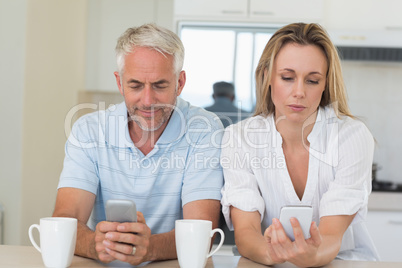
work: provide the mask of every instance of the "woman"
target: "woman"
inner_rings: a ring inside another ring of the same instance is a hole
[[[255,116],[227,128],[224,135],[221,162],[224,169],[225,184],[222,190],[223,213],[230,228],[234,228],[236,244],[241,255],[257,262],[269,265],[288,261],[298,266],[322,266],[336,258],[352,260],[378,260],[377,254],[364,223],[367,211],[367,202],[371,189],[371,169],[374,146],[373,137],[363,123],[354,119],[349,110],[337,51],[324,30],[317,24],[296,23],[283,27],[272,36],[264,50],[256,70],[257,102]],[[294,243],[287,237],[279,220],[280,208],[288,205],[307,205],[313,207],[313,222],[310,227],[310,238],[304,239],[298,220],[291,220],[295,237]]]

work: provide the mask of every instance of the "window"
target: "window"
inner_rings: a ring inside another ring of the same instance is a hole
[[[235,104],[240,108],[252,112],[255,105],[255,82],[254,73],[262,52],[266,44],[273,34],[280,26],[246,26],[215,25],[191,23],[182,23],[179,28],[179,34],[184,45],[186,52],[184,66],[187,76],[187,80],[186,85],[182,93],[182,97],[194,105],[202,107],[208,106],[213,103],[212,94],[212,86],[215,82],[222,81],[234,83],[236,97]]]

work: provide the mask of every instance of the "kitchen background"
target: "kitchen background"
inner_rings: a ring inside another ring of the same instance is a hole
[[[117,37],[127,28],[149,22],[155,22],[178,33],[183,23],[195,22],[207,25],[223,25],[277,27],[287,23],[299,21],[312,21],[321,23],[330,32],[351,30],[357,34],[354,38],[360,39],[359,32],[386,32],[400,39],[402,35],[402,18],[399,13],[402,8],[402,2],[397,0],[358,0],[354,1],[340,0],[213,0],[19,0],[0,0],[0,99],[1,123],[0,140],[0,208],[3,212],[2,233],[0,229],[0,244],[29,245],[27,231],[30,224],[39,222],[39,217],[51,216],[54,206],[56,189],[64,158],[64,146],[72,121],[82,114],[122,101],[114,81],[115,62],[113,49]],[[375,160],[378,165],[377,180],[402,184],[402,158],[399,153],[402,149],[402,107],[402,62],[374,61],[343,61],[343,69],[352,112],[364,121],[372,132],[377,142]],[[386,260],[402,260],[401,255],[396,253],[396,232],[402,233],[402,193],[375,192],[370,201],[371,209],[369,216],[374,232],[374,240],[380,244],[380,252]],[[195,84],[196,74],[191,71],[191,64],[186,61],[188,85]],[[212,93],[212,83],[202,88],[208,95]],[[215,40],[203,40],[199,43],[206,44]],[[93,107],[84,103],[93,103]],[[77,109],[79,103],[84,104]]]

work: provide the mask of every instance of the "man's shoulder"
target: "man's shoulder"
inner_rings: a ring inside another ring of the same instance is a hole
[[[124,111],[125,107],[125,103],[123,102],[119,104],[112,105],[105,110],[98,110],[84,115],[77,119],[72,128],[74,132],[81,132],[82,134],[87,133],[85,134],[98,133],[100,131],[104,132],[105,128],[113,126],[122,120],[127,120],[127,115],[123,119],[119,119],[119,116],[123,116]]]
[[[206,109],[196,106],[191,105],[190,103],[181,99],[181,101],[185,103],[183,104],[185,105],[181,104],[180,107],[185,117],[186,122],[188,127],[201,127],[203,126],[214,129],[214,130],[219,129],[223,129],[223,126],[218,116],[214,113],[206,110]]]
[[[123,101],[122,103],[110,105],[107,109],[99,109],[95,111],[83,115],[77,119],[76,123],[80,124],[87,123],[98,123],[103,117],[108,116],[108,117],[113,116],[117,116],[122,115],[126,112],[122,111],[125,109],[125,104]]]

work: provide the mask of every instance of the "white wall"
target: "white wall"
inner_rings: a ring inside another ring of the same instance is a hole
[[[21,220],[21,204],[22,136],[23,123],[22,122],[23,112],[24,78],[25,38],[25,33],[27,0],[0,0],[0,115],[0,124],[1,128],[0,133],[0,202],[4,207],[4,229],[5,233],[3,239],[6,244],[18,244],[20,240],[21,235],[19,231]]]
[[[20,240],[21,244],[30,244],[26,233],[30,224],[39,222],[40,217],[51,216],[54,208],[57,186],[64,159],[64,146],[66,139],[64,131],[64,121],[68,112],[76,103],[78,91],[84,88],[85,78],[85,53],[87,1],[56,0],[28,0],[28,7],[26,33],[25,81],[24,96],[23,125],[22,138],[23,142],[22,169],[22,203],[20,232],[22,236]]]
[[[343,69],[352,113],[360,118],[370,129],[377,142],[375,150],[374,162],[379,164],[380,170],[376,173],[379,180],[393,181],[398,183],[402,183],[402,158],[401,154],[402,148],[402,110],[401,106],[402,100],[402,63],[354,62],[343,62]]]
[[[84,88],[84,79],[87,1],[51,0],[0,0],[0,75],[1,125],[0,138],[1,142],[0,159],[0,202],[5,206],[5,244],[29,244],[27,231],[30,224],[39,222],[40,217],[51,216],[54,207],[57,185],[64,157],[64,145],[66,138],[64,132],[64,120],[67,113],[76,103],[78,91]]]

